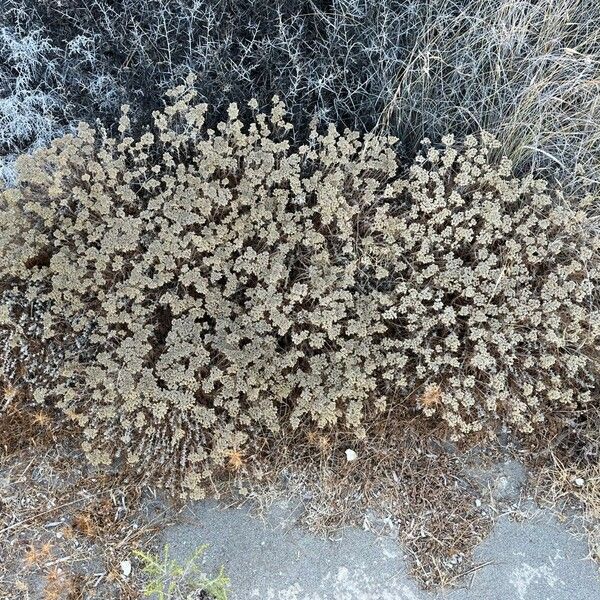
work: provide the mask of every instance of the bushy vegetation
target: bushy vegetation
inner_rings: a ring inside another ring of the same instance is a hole
[[[398,161],[395,138],[339,130],[310,131],[304,144],[293,146],[293,126],[285,120],[284,104],[275,98],[268,114],[259,111],[255,100],[244,109],[253,115],[243,124],[237,104],[229,105],[226,119],[211,130],[205,123],[208,107],[194,100],[193,77],[171,92],[167,109],[154,113],[150,130],[132,134],[126,106],[120,118],[117,138],[88,125],[19,161],[19,186],[0,195],[0,256],[2,368],[6,383],[41,402],[55,404],[84,428],[84,447],[93,462],[108,463],[120,457],[164,483],[179,482],[187,493],[201,494],[203,482],[259,434],[310,421],[323,428],[336,426],[364,436],[365,415],[403,409],[444,421],[454,438],[482,431],[492,434],[501,422],[518,432],[533,432],[545,419],[593,401],[591,392],[597,388],[600,329],[598,306],[599,242],[582,207],[572,208],[541,179],[514,176],[510,160],[491,161],[499,142],[485,133],[458,143],[447,135],[437,147],[426,140],[422,151],[408,170]]]
[[[310,0],[235,0],[105,0],[45,2],[34,0],[5,0],[0,31],[0,150],[8,156],[41,145],[83,120],[93,122],[96,118],[117,128],[121,103],[134,107],[131,118],[140,125],[149,124],[152,110],[161,108],[161,95],[193,70],[200,75],[195,85],[201,99],[211,105],[211,126],[223,118],[229,103],[257,98],[262,109],[268,107],[272,94],[279,94],[289,110],[299,144],[313,118],[364,132],[375,130],[401,138],[397,150],[410,160],[419,153],[422,138],[439,139],[449,131],[460,137],[487,129],[502,143],[498,154],[510,157],[521,174],[534,167],[573,193],[597,187],[600,177],[600,44],[599,40],[600,4],[595,0],[428,0]]]
[[[497,494],[491,490],[489,508],[467,465],[501,453],[525,461],[538,499],[581,504],[591,536],[590,555],[598,557],[600,443],[600,4],[595,0],[103,0],[4,0],[0,14],[0,439],[9,491],[12,471],[27,500],[39,469],[49,473],[59,497],[52,505],[78,507],[81,494],[95,498],[114,470],[127,488],[141,494],[141,483],[165,486],[187,498],[236,490],[243,498],[268,504],[279,491],[306,499],[303,523],[318,531],[365,522],[364,513],[381,513],[414,558],[414,570],[426,585],[448,583],[467,570],[463,561],[491,524]],[[211,580],[198,569],[202,548],[182,566],[165,556],[136,552],[150,595],[225,598],[228,581],[222,572]],[[10,492],[7,547],[48,515]],[[66,474],[75,502],[65,501],[62,473],[86,454],[93,487],[78,487],[79,470]],[[48,593],[65,593],[71,577],[52,579]],[[52,446],[60,467],[40,456],[43,448]],[[103,552],[109,575],[118,565]],[[72,594],[86,594],[76,577]],[[127,596],[131,582],[121,562]],[[110,590],[120,579],[103,579]]]

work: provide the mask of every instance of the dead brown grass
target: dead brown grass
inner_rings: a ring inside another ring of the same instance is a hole
[[[431,421],[391,412],[383,419],[365,419],[371,423],[364,440],[342,430],[321,430],[307,426],[280,432],[279,436],[256,435],[255,444],[244,453],[232,452],[222,473],[213,480],[213,493],[235,504],[251,503],[259,515],[281,498],[298,500],[302,524],[319,535],[332,536],[350,524],[397,538],[411,559],[412,573],[425,587],[452,586],[481,566],[473,564],[472,551],[491,528],[496,517],[512,510],[495,497],[488,480],[478,481],[473,472],[518,453],[504,450],[487,439],[471,440],[471,447],[458,448],[447,443],[447,431]],[[76,439],[64,424],[60,428],[51,411],[27,410],[16,403],[0,417],[3,446],[0,455],[0,551],[5,559],[0,565],[0,600],[19,599],[141,598],[141,584],[136,573],[125,579],[119,565],[138,546],[147,549],[159,527],[176,513],[177,501],[172,501],[158,518],[144,514],[144,487],[132,474],[91,470],[71,440]],[[520,454],[529,457],[537,500],[566,514],[580,508],[590,539],[590,553],[600,560],[600,472],[592,447],[600,447],[593,424],[586,421],[567,435],[557,427],[549,439],[535,441]],[[347,449],[357,454],[355,460],[348,460]]]
[[[141,598],[141,582],[139,577],[124,578],[120,568],[120,561],[131,556],[132,550],[152,537],[162,517],[150,518],[145,514],[142,495],[144,490],[139,481],[125,473],[99,473],[90,468],[79,449],[70,441],[76,438],[67,425],[58,422],[50,411],[34,409],[15,402],[0,417],[0,554],[0,600],[7,600],[81,600],[90,598],[132,600]]]
[[[575,530],[588,536],[589,556],[600,563],[600,408],[589,407],[586,411],[573,415],[572,426],[568,429],[556,430],[546,441],[545,445],[532,448],[527,456],[529,467],[531,471],[531,491],[538,503],[552,510],[563,520],[571,524]]]
[[[394,415],[390,413],[386,419],[366,420],[373,423],[364,439],[359,440],[349,432],[300,428],[294,431],[282,431],[278,437],[260,438],[241,466],[224,481],[215,485],[215,494],[230,499],[232,488],[239,494],[232,504],[251,503],[258,514],[266,513],[273,502],[286,498],[298,501],[302,514],[300,522],[316,534],[331,536],[348,525],[362,527],[378,534],[396,536],[410,556],[413,574],[426,587],[451,585],[473,569],[472,551],[492,527],[493,515],[475,502],[482,495],[465,473],[465,452],[444,444],[445,431],[408,414]],[[356,460],[348,461],[346,453],[349,448],[357,454]]]
[[[9,404],[6,410],[0,412],[0,457],[9,456],[25,448],[38,446],[42,447],[48,445],[52,441],[57,429],[58,423],[50,409],[25,407],[21,402],[15,400]]]

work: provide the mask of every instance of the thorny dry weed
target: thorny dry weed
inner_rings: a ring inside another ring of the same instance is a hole
[[[160,108],[160,95],[191,70],[203,73],[195,85],[201,98],[224,113],[229,102],[255,96],[265,106],[273,94],[282,92],[297,129],[305,129],[309,120],[333,121],[368,132],[376,125],[403,139],[403,151],[409,159],[419,152],[419,141],[426,136],[436,140],[450,130],[461,136],[484,128],[502,138],[503,150],[525,170],[530,166],[543,171],[568,191],[598,188],[600,180],[600,47],[599,38],[600,6],[596,0],[436,0],[425,2],[410,0],[314,0],[308,3],[300,0],[245,0],[241,2],[160,0],[88,0],[84,11],[78,2],[40,2],[36,0],[4,0],[0,38],[0,78],[4,91],[0,113],[0,143],[10,154],[41,146],[81,120],[100,119],[116,129],[121,103],[135,105],[134,119],[141,124],[149,122],[152,109]],[[11,178],[10,160],[5,159],[5,176]]]

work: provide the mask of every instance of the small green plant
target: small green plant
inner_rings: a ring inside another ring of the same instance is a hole
[[[194,598],[193,593],[203,591],[215,600],[227,600],[227,589],[230,583],[229,579],[225,574],[222,566],[217,576],[213,578],[208,577],[201,569],[200,560],[209,545],[204,544],[197,548],[183,565],[169,556],[169,546],[165,545],[162,554],[158,556],[138,550],[134,552],[135,556],[141,560],[144,573],[150,578],[144,589],[144,595],[153,597],[157,600],[176,600],[186,598]]]

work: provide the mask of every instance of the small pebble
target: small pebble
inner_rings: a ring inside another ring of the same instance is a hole
[[[345,451],[346,457],[348,462],[355,461],[358,457],[356,453],[356,452],[351,449],[346,449]]]
[[[132,568],[131,563],[129,560],[125,560],[120,562],[120,566],[124,576],[128,578],[131,573]]]

